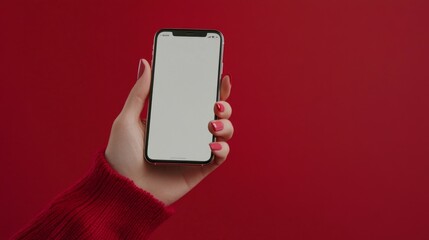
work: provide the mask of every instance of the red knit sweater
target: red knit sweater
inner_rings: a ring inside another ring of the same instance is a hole
[[[52,203],[49,208],[44,211],[28,226],[13,238],[20,239],[114,239],[147,239],[153,230],[169,217],[173,212],[172,207],[167,207],[149,193],[139,188],[130,180],[124,177],[111,168],[105,158],[104,150],[100,150],[97,155],[95,164],[89,174],[68,190],[56,198]]]

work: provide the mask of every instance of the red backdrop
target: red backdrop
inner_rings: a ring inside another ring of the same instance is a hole
[[[228,161],[176,204],[177,212],[152,235],[156,239],[429,239],[429,97],[429,6],[427,1],[335,1],[295,1],[291,0],[241,1],[222,0],[214,1],[42,1],[13,1],[0,3],[0,104],[1,108],[0,181],[0,238],[4,239],[20,228],[45,207],[54,196],[73,183],[87,171],[96,149],[107,144],[111,124],[135,81],[138,59],[142,57],[150,59],[154,33],[161,28],[213,28],[221,30],[225,37],[224,72],[232,75],[233,92],[230,101],[234,108],[232,120],[236,128]]]

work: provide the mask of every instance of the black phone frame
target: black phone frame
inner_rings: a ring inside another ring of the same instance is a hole
[[[155,72],[157,44],[158,36],[163,32],[172,32],[173,36],[201,37],[205,37],[209,33],[216,33],[220,38],[220,42],[218,71],[217,92],[216,97],[216,101],[219,101],[220,95],[220,86],[223,63],[223,58],[224,38],[221,32],[217,30],[209,29],[175,29],[172,28],[168,29],[161,29],[155,34],[154,41],[152,59],[151,82],[149,94],[148,111],[146,125],[145,144],[144,157],[149,163],[154,164],[178,164],[201,165],[205,165],[210,163],[215,158],[212,151],[209,159],[204,161],[194,160],[173,160],[169,159],[165,160],[157,159],[153,159],[149,158],[148,153],[148,143],[150,131],[151,112],[152,104],[152,98],[154,82]],[[213,142],[217,139],[213,134],[212,141]],[[214,113],[214,119],[218,119]]]

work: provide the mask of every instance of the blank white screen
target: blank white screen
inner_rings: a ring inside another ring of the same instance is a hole
[[[208,33],[206,37],[193,37],[175,36],[170,32],[161,32],[158,36],[155,52],[154,71],[150,119],[150,126],[148,138],[148,157],[153,160],[208,161],[211,155],[209,144],[212,140],[212,135],[208,130],[208,122],[214,119],[213,107],[217,97],[219,63],[220,57],[221,37],[214,33]]]

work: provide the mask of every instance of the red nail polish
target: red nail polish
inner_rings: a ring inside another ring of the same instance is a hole
[[[212,121],[211,124],[213,128],[216,132],[222,130],[224,127],[223,123],[220,121]]]
[[[138,68],[137,79],[139,79],[143,74],[145,69],[145,65],[144,64],[143,59],[140,59]]]
[[[222,105],[224,104],[218,103],[216,103],[216,107],[219,112],[223,112],[225,109],[226,108]]]
[[[216,142],[213,142],[209,144],[212,151],[222,150],[220,149],[222,149],[222,145]]]

